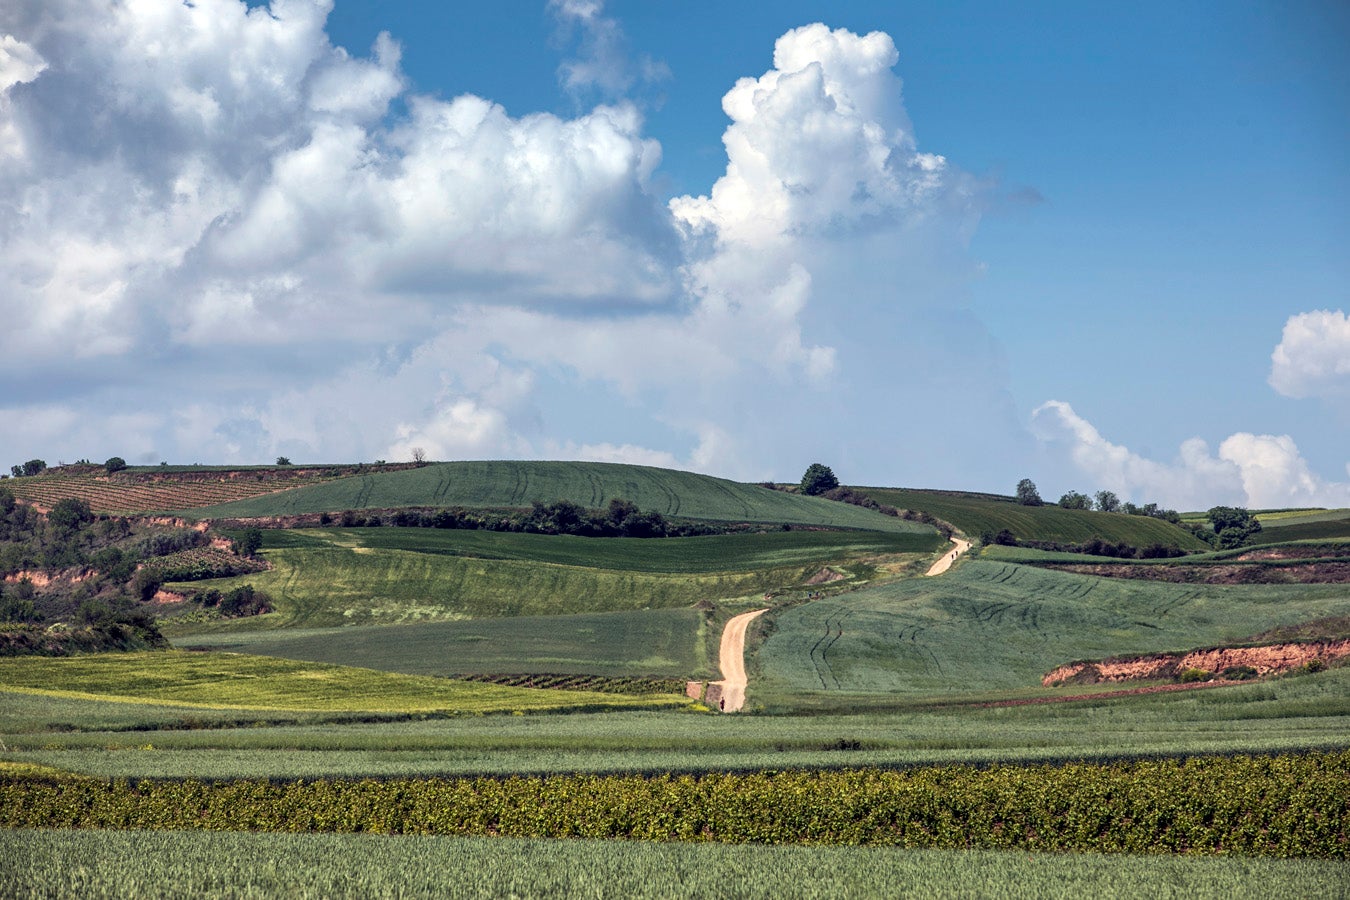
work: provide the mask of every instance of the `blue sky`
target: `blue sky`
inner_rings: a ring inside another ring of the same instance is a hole
[[[680,466],[746,479],[794,479],[811,460],[830,462],[845,481],[1004,491],[1029,474],[1047,495],[1101,489],[1169,505],[1350,505],[1350,261],[1350,10],[1338,3],[1066,4],[511,2],[492,5],[292,1],[252,12],[230,0],[117,11],[80,0],[28,1],[0,14],[0,199],[13,213],[0,228],[0,306],[13,327],[0,340],[0,451],[15,461],[122,455],[134,461],[235,462],[395,458],[420,445],[434,457],[584,457]],[[745,78],[762,80],[732,124],[722,98]]]

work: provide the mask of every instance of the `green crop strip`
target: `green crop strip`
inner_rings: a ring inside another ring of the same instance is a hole
[[[898,772],[874,769],[659,777],[566,775],[541,778],[194,782],[190,781],[113,781],[0,774],[0,827],[33,827],[421,834],[815,845],[878,845],[919,848],[1346,858],[1350,855],[1350,751],[1269,757],[1206,757],[1103,765],[940,767]]]

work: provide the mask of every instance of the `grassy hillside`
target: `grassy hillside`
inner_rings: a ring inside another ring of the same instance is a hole
[[[534,501],[569,500],[587,508],[602,508],[612,499],[627,499],[643,509],[667,516],[715,521],[802,524],[896,532],[924,532],[928,528],[857,507],[816,498],[793,495],[694,473],[639,466],[603,463],[502,461],[441,463],[404,471],[347,478],[277,494],[193,509],[190,514],[200,518],[264,517],[281,515],[424,506],[434,507],[509,508],[527,507]]]
[[[223,624],[231,629],[305,625],[313,627],[492,617],[554,615],[600,611],[688,607],[700,600],[758,595],[799,585],[826,564],[853,565],[865,577],[872,556],[905,552],[927,552],[940,540],[936,534],[841,532],[746,534],[670,539],[601,539],[450,530],[381,528],[377,529],[315,529],[267,532],[265,555],[273,570],[231,579],[168,585],[171,590],[194,591],[208,586],[226,590],[246,582],[273,595],[276,613]]]
[[[200,647],[318,662],[337,663],[409,674],[440,676],[479,673],[569,673],[629,676],[708,677],[717,663],[707,659],[703,614],[690,608],[423,623],[383,627],[376,626],[321,629],[280,629],[266,632],[183,635],[173,642],[180,647]]]
[[[671,697],[642,698],[564,691],[542,691],[372,671],[367,669],[220,653],[171,652],[107,654],[62,658],[26,657],[0,660],[0,690],[35,693],[47,696],[177,704],[210,708],[233,707],[272,710],[344,712],[444,712],[479,713],[520,710],[553,711],[582,708],[669,705]]]
[[[946,543],[937,533],[898,533],[818,531],[751,533],[665,539],[601,538],[478,531],[407,528],[366,528],[358,529],[312,529],[267,531],[264,538],[264,550],[316,548],[332,544],[366,554],[376,551],[403,551],[441,556],[520,561],[620,571],[678,574],[745,572],[789,566],[810,565],[864,555],[935,552]]]
[[[1187,531],[1162,520],[1143,516],[1065,509],[1052,505],[1037,507],[1023,506],[1010,499],[985,494],[867,487],[855,489],[880,503],[900,508],[927,512],[954,525],[975,538],[986,531],[996,533],[1005,529],[1019,539],[1076,543],[1098,538],[1112,543],[1123,542],[1140,548],[1160,543],[1197,551],[1209,546]]]
[[[1313,540],[1333,538],[1350,538],[1350,509],[1299,511],[1270,514],[1257,514],[1264,530],[1255,539],[1260,543],[1267,543],[1302,540]]]
[[[1113,580],[973,559],[940,578],[897,582],[777,612],[771,633],[756,657],[762,688],[752,679],[752,696],[809,692],[881,692],[943,696],[999,689],[1037,688],[1044,672],[1063,662],[1122,654],[1184,649],[1240,640],[1279,625],[1350,613],[1350,599],[1341,585],[1213,587]]]

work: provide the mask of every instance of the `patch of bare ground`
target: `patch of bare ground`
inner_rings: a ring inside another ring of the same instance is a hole
[[[1350,655],[1350,639],[1338,639],[1270,644],[1260,646],[1208,648],[1181,653],[1163,653],[1134,657],[1070,663],[1052,670],[1041,679],[1044,686],[1056,686],[1064,684],[1088,684],[1183,678],[1190,674],[1199,682],[1214,676],[1246,678],[1276,674],[1306,667],[1320,667]]]
[[[828,567],[824,567],[818,572],[807,579],[804,584],[812,586],[834,582],[846,579],[847,576]]]
[[[1045,566],[1062,571],[1105,577],[1179,583],[1225,585],[1256,584],[1350,584],[1350,559],[1280,565],[1263,565],[1256,563],[1193,565],[1177,564],[1157,565],[1101,564],[1059,564]]]

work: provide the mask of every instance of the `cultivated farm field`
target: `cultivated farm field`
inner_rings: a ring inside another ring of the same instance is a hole
[[[535,501],[568,500],[586,508],[603,508],[613,499],[626,499],[642,509],[670,517],[721,522],[785,523],[875,531],[931,533],[933,529],[862,508],[693,473],[622,464],[500,461],[441,463],[404,471],[352,477],[267,497],[190,509],[197,518],[243,518],[405,507],[525,508]]]
[[[57,468],[35,476],[7,479],[4,484],[17,498],[49,508],[62,499],[84,499],[94,512],[132,515],[167,512],[189,505],[226,503],[306,485],[313,485],[339,476],[338,469],[231,469],[179,468],[175,471],[129,470],[109,475],[100,470]]]
[[[1111,543],[1121,542],[1138,547],[1174,545],[1186,550],[1205,550],[1208,546],[1187,531],[1163,520],[1144,516],[1065,509],[1052,505],[1036,507],[1020,505],[1011,497],[956,492],[867,487],[855,489],[881,503],[898,508],[927,512],[958,527],[973,537],[989,532],[1010,531],[1016,539],[1076,543],[1098,538]]]
[[[933,529],[837,502],[643,467],[525,463],[460,463],[354,476],[209,509],[189,492],[183,509],[203,518],[452,506],[500,510],[566,498],[593,509],[617,498],[684,520],[758,524],[759,531],[676,538],[596,538],[448,529],[311,527],[263,531],[258,573],[166,585],[181,592],[248,585],[270,594],[274,612],[235,619],[205,611],[174,617],[185,601],[157,600],[174,651],[0,660],[0,790],[10,839],[0,847],[0,876],[39,892],[104,889],[103,870],[138,873],[107,893],[374,893],[549,893],[561,890],[686,893],[710,872],[754,895],[903,893],[890,878],[981,897],[1131,887],[1257,897],[1273,878],[1292,891],[1325,892],[1347,882],[1350,772],[1350,666],[1228,684],[1144,685],[1159,692],[1122,692],[1117,684],[1043,688],[1040,676],[1067,661],[1242,642],[1282,628],[1315,637],[1320,624],[1350,617],[1343,584],[1202,585],[1144,582],[1057,571],[1024,563],[1097,561],[1090,557],[994,546],[960,557],[944,575],[920,577],[950,546]],[[1022,525],[1028,539],[1171,543],[1189,534],[1157,519],[1043,509]],[[744,651],[750,676],[746,711],[728,716],[659,686],[717,679],[720,629],[736,613],[760,608]],[[877,500],[930,513],[969,530],[1025,508],[993,498],[953,495],[975,513],[902,502],[898,490]],[[277,840],[264,865],[231,861],[264,837]],[[1225,565],[1231,552],[1135,565]],[[166,830],[210,828],[314,832],[291,836]],[[514,686],[537,682],[605,685],[605,692]],[[71,865],[33,863],[56,852]],[[841,846],[883,843],[927,850]],[[56,821],[80,830],[32,829]]]

